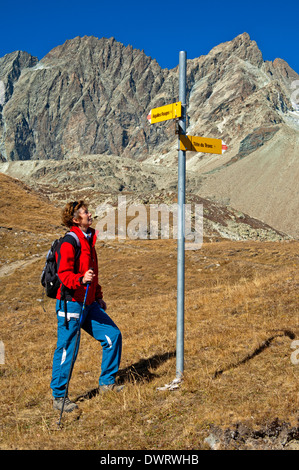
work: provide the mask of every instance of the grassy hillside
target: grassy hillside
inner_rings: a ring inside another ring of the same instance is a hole
[[[118,381],[126,385],[123,393],[100,396],[95,393],[100,369],[101,347],[83,331],[80,349],[70,386],[70,397],[78,401],[79,411],[71,415],[64,414],[62,430],[57,428],[58,412],[53,410],[50,387],[52,360],[56,339],[55,301],[42,297],[40,277],[45,255],[51,241],[63,232],[60,222],[60,210],[15,180],[1,176],[0,261],[0,295],[1,307],[0,340],[5,344],[5,364],[0,365],[1,387],[0,412],[0,449],[210,449],[206,437],[231,429],[257,431],[254,439],[228,439],[221,444],[227,448],[240,448],[281,446],[280,430],[288,429],[287,440],[295,447],[298,442],[298,389],[299,365],[291,361],[292,345],[299,335],[298,312],[298,242],[205,242],[201,250],[186,253],[185,372],[184,382],[177,391],[160,391],[156,389],[175,379],[176,317],[176,241],[168,240],[98,242],[97,246],[102,284],[109,313],[121,329],[123,336],[123,353]]]

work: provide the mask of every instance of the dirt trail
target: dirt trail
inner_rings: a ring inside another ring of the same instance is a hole
[[[46,252],[42,254],[41,255],[37,254],[32,255],[29,259],[15,261],[15,262],[8,263],[4,265],[0,268],[0,278],[11,275],[12,274],[18,269],[22,268],[29,265],[33,263],[41,258],[45,257],[48,253]]]

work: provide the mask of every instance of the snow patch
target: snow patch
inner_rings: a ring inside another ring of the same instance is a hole
[[[34,67],[30,68],[30,71],[34,71],[48,69],[52,67],[48,67],[43,64],[44,63],[38,62]]]

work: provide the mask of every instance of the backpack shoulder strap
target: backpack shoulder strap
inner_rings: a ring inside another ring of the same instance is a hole
[[[74,232],[67,232],[64,237],[62,241],[66,241],[70,243],[74,246],[76,254],[76,258],[79,256],[81,245],[79,238]]]
[[[75,251],[75,261],[79,258],[81,245],[80,241],[77,235],[73,232],[67,232],[61,241],[61,245],[64,241],[71,243],[73,247],[74,245]],[[64,301],[65,319],[64,325],[67,326],[67,308],[66,293],[66,289],[64,285],[62,285],[62,300]]]
[[[67,232],[65,236],[65,237],[68,236],[72,236],[76,241],[78,247],[80,247],[81,246],[79,238],[75,232]]]

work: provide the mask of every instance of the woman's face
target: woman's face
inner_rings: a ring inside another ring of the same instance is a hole
[[[83,206],[78,210],[78,214],[77,218],[73,218],[76,223],[81,229],[85,231],[86,230],[92,225],[92,218],[91,214],[88,210],[88,208]]]

